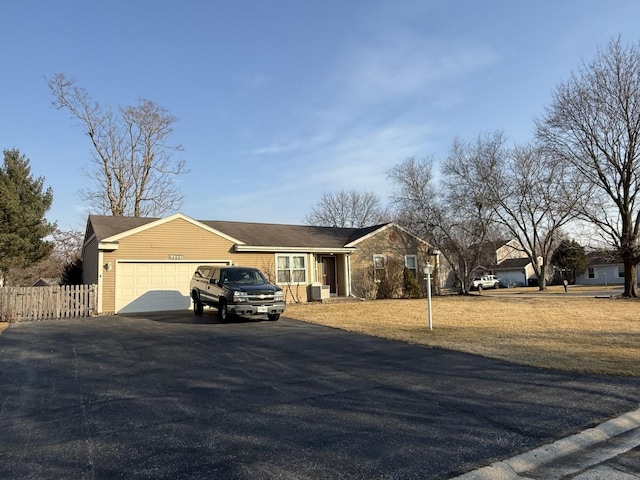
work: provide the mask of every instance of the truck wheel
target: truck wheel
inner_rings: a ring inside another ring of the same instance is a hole
[[[204,305],[200,302],[198,298],[194,298],[193,302],[193,306],[194,314],[197,315],[201,316],[203,313],[203,309]]]
[[[277,321],[279,319],[280,315],[281,314],[268,314],[268,319],[271,321]]]
[[[220,302],[218,305],[218,317],[220,321],[224,323],[228,320],[229,316],[228,308],[226,302]]]

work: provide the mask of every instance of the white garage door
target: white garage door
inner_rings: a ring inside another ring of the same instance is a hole
[[[118,262],[116,274],[116,313],[127,313],[178,310],[190,309],[191,303],[189,292],[189,285],[191,277],[197,266],[207,262],[193,263],[183,263],[173,262],[169,263],[151,262]]]

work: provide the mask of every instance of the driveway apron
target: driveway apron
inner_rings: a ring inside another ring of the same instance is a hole
[[[526,367],[440,349],[434,349],[355,334],[282,318],[279,322],[241,321],[220,325],[212,312],[207,310],[202,318],[184,312],[154,316],[106,317],[13,324],[0,335],[0,479],[110,479],[396,479],[449,478],[565,436],[638,407],[640,379],[584,375]]]

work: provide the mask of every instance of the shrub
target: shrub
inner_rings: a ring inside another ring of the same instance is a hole
[[[420,284],[412,271],[405,267],[403,273],[403,278],[404,296],[408,298],[418,298],[422,297],[422,290]]]
[[[377,298],[376,297],[377,286],[372,269],[368,268],[361,268],[354,271],[352,275],[352,293],[357,297],[369,300]]]
[[[379,280],[376,298],[383,299],[400,298],[403,293],[403,279],[404,265],[396,261],[388,261],[385,276]]]

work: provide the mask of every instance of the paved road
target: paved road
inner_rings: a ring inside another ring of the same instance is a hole
[[[582,286],[576,287],[570,285],[566,293],[562,288],[552,287],[541,292],[537,287],[513,288],[487,289],[483,290],[482,295],[497,296],[510,296],[533,297],[543,296],[562,297],[573,297],[608,298],[622,295],[625,289],[619,286],[601,287],[594,287],[587,289]],[[473,294],[479,294],[476,290]]]
[[[640,380],[578,375],[523,367],[463,354],[388,341],[290,320],[219,324],[210,311],[201,318],[185,313],[152,317],[112,317],[14,324],[0,336],[0,479],[104,479],[115,478],[140,479],[400,479],[449,478],[530,449],[638,407]]]

